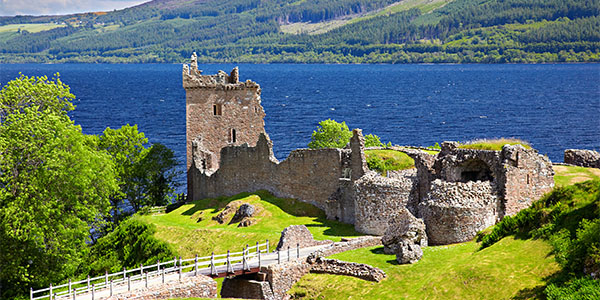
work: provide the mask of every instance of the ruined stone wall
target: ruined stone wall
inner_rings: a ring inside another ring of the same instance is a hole
[[[327,210],[327,202],[330,196],[338,190],[339,180],[343,173],[342,153],[350,150],[334,149],[302,149],[293,151],[286,160],[280,163],[274,158],[272,151],[272,144],[263,133],[255,147],[244,145],[236,147],[224,147],[221,152],[221,164],[219,169],[211,174],[195,171],[192,176],[195,189],[192,200],[196,200],[209,197],[229,196],[244,192],[250,192],[262,189],[268,190],[278,197],[293,198],[310,203],[323,210]]]
[[[466,182],[449,182],[438,179],[433,181],[427,198],[419,204],[419,212],[425,224],[429,244],[435,245],[455,243],[468,241],[475,237],[477,232],[495,224],[497,215],[498,199],[495,187],[490,181]]]
[[[502,150],[503,166],[505,173],[502,184],[503,190],[503,203],[504,209],[500,215],[500,218],[506,215],[513,215],[522,209],[529,207],[533,201],[537,200],[554,187],[554,173],[551,162],[548,158],[538,154],[536,150],[532,149],[526,149],[519,145],[505,145]]]
[[[210,277],[202,275],[198,275],[199,276],[186,277],[177,282],[168,282],[164,284],[156,285],[151,285],[147,288],[144,288],[112,296],[104,299],[107,300],[147,300],[162,299],[185,298],[190,298],[194,297],[201,298],[217,298],[217,283]]]
[[[368,234],[379,235],[383,235],[388,227],[391,220],[397,215],[401,208],[406,207],[410,200],[414,184],[414,176],[406,176],[399,178],[391,178],[383,177],[375,172],[370,172],[365,175],[355,182],[355,229],[360,232]]]

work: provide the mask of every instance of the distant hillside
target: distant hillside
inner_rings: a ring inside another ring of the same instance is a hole
[[[389,63],[442,62],[470,63],[541,62],[600,62],[600,0],[333,0],[329,1],[309,0],[236,0],[227,1],[205,0],[180,1],[172,0],[154,0],[131,8],[105,13],[92,13],[57,16],[21,16],[0,18],[0,62],[185,62],[194,50],[198,52],[200,62],[266,62]]]

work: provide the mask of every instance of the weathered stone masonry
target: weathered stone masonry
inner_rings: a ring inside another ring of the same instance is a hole
[[[198,172],[209,173],[219,168],[220,150],[226,146],[247,144],[254,146],[260,134],[264,134],[264,110],[261,104],[261,90],[258,84],[249,80],[240,83],[238,69],[234,68],[230,74],[221,71],[216,75],[202,75],[202,71],[198,70],[196,55],[194,54],[190,65],[183,65],[183,86],[186,91],[186,137],[187,167],[189,171],[193,163]],[[188,196],[194,198],[195,189],[188,177]]]
[[[524,208],[553,187],[553,171],[550,161],[532,149],[507,145],[500,151],[460,149],[457,143],[444,142],[440,154],[431,155],[419,150],[399,149],[414,158],[416,169],[393,173],[393,177],[383,177],[367,169],[364,151],[364,139],[360,130],[355,129],[350,143],[345,149],[300,149],[292,151],[284,161],[280,162],[273,155],[273,146],[264,130],[264,113],[260,104],[260,89],[255,82],[238,83],[236,68],[230,76],[223,72],[210,76],[201,75],[193,59],[191,67],[184,66],[184,86],[187,92],[188,196],[191,201],[209,197],[227,196],[264,189],[278,197],[293,198],[310,203],[325,211],[328,218],[352,224],[360,232],[382,236],[402,207],[406,207],[415,217],[423,218],[431,244],[442,244],[466,241],[474,237],[477,231],[492,225],[506,215],[512,215]],[[231,141],[231,127],[236,127],[237,140]],[[223,104],[219,112],[215,104]]]

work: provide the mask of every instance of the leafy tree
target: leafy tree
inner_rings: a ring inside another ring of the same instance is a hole
[[[364,136],[365,142],[365,147],[383,147],[386,145],[381,142],[379,137],[377,135],[371,134],[369,134]]]
[[[143,146],[149,142],[144,134],[138,131],[137,125],[131,126],[128,124],[117,129],[106,128],[103,133],[99,138],[98,146],[109,153],[115,165],[118,178],[119,192],[109,198],[112,205],[112,223],[117,224],[126,216],[138,210],[142,205],[144,193],[141,187],[143,183],[142,169],[140,165],[148,150]],[[130,206],[134,211],[127,211]]]
[[[41,287],[73,275],[88,251],[90,225],[98,221],[97,216],[107,213],[110,205],[108,198],[118,189],[112,161],[106,153],[98,150],[94,139],[83,134],[80,127],[74,125],[65,112],[73,108],[69,100],[73,98],[66,86],[59,81],[48,81],[45,77],[34,78],[22,76],[0,90],[0,101],[3,115],[0,125],[0,259],[3,265],[0,274],[0,298],[11,298],[25,294],[28,287]]]
[[[138,131],[137,125],[126,125],[118,129],[107,128],[99,138],[99,148],[107,151],[113,159],[116,169],[120,191],[111,197],[112,209],[112,223],[116,225],[127,216],[139,211],[144,206],[166,205],[171,202],[174,191],[178,184],[175,179],[180,174],[175,169],[177,162],[172,150],[158,143],[146,148],[148,141],[144,134]]]
[[[346,146],[352,137],[352,133],[349,129],[345,122],[339,123],[331,119],[330,119],[319,122],[319,126],[317,130],[312,132],[311,141],[308,145],[308,147],[313,149],[326,148],[342,148]]]

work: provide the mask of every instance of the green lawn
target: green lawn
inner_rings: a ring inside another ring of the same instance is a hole
[[[580,182],[596,179],[600,179],[600,169],[592,168],[588,168],[572,166],[557,166],[553,166],[555,173],[554,179],[556,186],[564,186],[569,185]]]
[[[536,288],[544,285],[544,279],[560,270],[551,253],[551,246],[540,240],[521,240],[508,237],[491,247],[478,252],[478,243],[472,242],[445,246],[425,247],[422,261],[411,265],[398,265],[395,261],[395,256],[383,254],[382,247],[378,246],[350,251],[332,256],[333,258],[367,264],[380,268],[387,273],[387,278],[379,283],[371,282],[349,277],[323,274],[310,274],[303,277],[289,292],[294,299],[469,299],[505,299],[513,297],[528,298],[537,291]]]
[[[213,251],[224,254],[227,250],[238,251],[247,244],[253,245],[258,241],[263,242],[268,238],[272,249],[276,246],[282,230],[289,225],[306,225],[317,240],[330,239],[338,242],[342,236],[357,236],[362,235],[354,230],[353,225],[327,220],[323,212],[310,204],[291,199],[282,199],[274,197],[267,192],[261,191],[253,194],[245,193],[226,198],[206,199],[184,205],[167,214],[159,215],[148,215],[140,218],[145,221],[156,225],[157,229],[156,237],[173,245],[177,253],[184,258],[189,258],[197,254],[201,256],[208,255]],[[220,224],[212,219],[228,204],[235,201],[239,203],[250,203],[257,208],[255,224],[248,227],[237,227],[238,224]]]
[[[402,152],[393,150],[366,150],[365,153],[367,163],[370,169],[385,174],[385,171],[392,170],[403,170],[407,169],[414,168],[414,160],[406,154]]]

